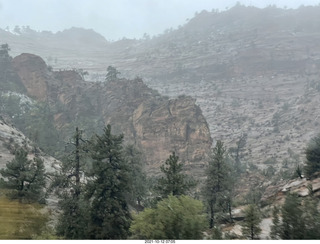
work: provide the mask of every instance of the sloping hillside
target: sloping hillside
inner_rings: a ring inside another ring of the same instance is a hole
[[[277,158],[279,167],[289,157],[288,150],[301,154],[306,143],[318,130],[319,70],[320,66],[319,29],[319,6],[307,7],[302,6],[298,9],[279,9],[273,6],[262,9],[237,5],[228,11],[218,12],[214,10],[210,12],[203,11],[195,16],[185,25],[148,40],[126,40],[100,45],[89,45],[77,46],[77,52],[67,44],[58,49],[52,42],[42,42],[38,44],[24,35],[12,35],[2,38],[12,46],[12,53],[20,54],[22,47],[44,57],[55,70],[66,68],[82,68],[89,71],[91,80],[102,80],[107,66],[112,64],[126,77],[141,76],[149,86],[157,90],[163,95],[174,97],[185,94],[195,98],[208,122],[211,133],[214,140],[223,139],[229,147],[235,146],[241,135],[247,134],[247,141],[244,154],[246,157],[244,161],[265,167],[263,162],[270,158]],[[57,40],[59,34],[53,34],[52,40]],[[27,39],[31,45],[24,45]],[[94,39],[92,32],[89,36]],[[80,31],[78,36],[84,31]]]
[[[124,133],[126,142],[135,144],[144,154],[147,172],[153,175],[159,174],[159,167],[172,151],[176,151],[184,165],[185,172],[202,179],[212,142],[222,139],[233,154],[243,139],[238,156],[242,166],[241,177],[235,188],[236,207],[233,212],[235,223],[224,225],[224,231],[230,231],[240,235],[245,205],[249,202],[252,195],[259,200],[263,217],[261,239],[269,238],[271,219],[271,206],[282,205],[289,194],[295,192],[302,199],[312,194],[319,199],[319,177],[310,180],[298,178],[295,169],[305,161],[304,150],[309,140],[319,133],[320,69],[320,6],[304,7],[297,9],[279,9],[272,6],[262,9],[238,5],[225,12],[204,11],[196,15],[185,25],[148,40],[122,40],[111,44],[92,31],[74,28],[56,34],[31,32],[17,35],[0,30],[2,41],[10,44],[13,59],[8,57],[0,68],[0,78],[10,83],[1,83],[2,95],[7,97],[14,94],[36,103],[48,103],[53,116],[52,122],[66,139],[78,125],[89,135],[102,129],[104,125],[110,123],[115,133]],[[22,134],[7,123],[0,122],[0,167],[13,158],[10,147],[15,144],[30,145]],[[121,72],[120,77],[105,83],[106,69],[111,64]],[[89,70],[88,82],[84,80],[79,69]],[[10,114],[11,121],[23,114],[23,110],[18,113]],[[51,157],[47,165],[54,163]]]
[[[34,147],[34,143],[33,143],[19,130],[12,125],[0,118],[0,168],[4,168],[8,162],[14,158],[14,154],[15,150],[21,147],[26,149],[27,151],[32,152]],[[40,153],[39,157],[44,161],[45,167],[47,172],[53,172],[57,166],[57,160],[50,156],[45,154],[38,149],[37,149]],[[36,156],[32,153],[29,153],[29,158],[32,159]]]

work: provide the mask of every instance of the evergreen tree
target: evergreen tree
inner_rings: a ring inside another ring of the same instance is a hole
[[[206,177],[205,185],[203,191],[203,195],[209,209],[210,228],[213,228],[216,217],[216,213],[224,211],[231,212],[231,196],[232,184],[230,176],[232,170],[228,167],[226,157],[226,149],[221,141],[217,141],[216,145],[213,149],[210,162],[206,171],[207,179]]]
[[[0,173],[6,180],[1,179],[1,184],[5,188],[10,190],[9,197],[13,199],[18,199],[22,202],[24,201],[31,202],[38,201],[36,202],[45,203],[45,194],[44,190],[45,186],[45,175],[46,175],[43,161],[39,158],[34,158],[34,160],[30,160],[27,158],[28,152],[22,149],[18,149],[15,153],[15,158],[11,161],[6,164],[6,168],[0,170]]]
[[[252,204],[250,204],[245,210],[245,217],[244,222],[242,228],[242,235],[252,240],[257,239],[257,238],[261,231],[261,229],[259,225],[261,221],[261,217],[258,209],[256,205]]]
[[[232,155],[234,159],[235,167],[235,168],[238,173],[241,173],[241,160],[243,157],[243,152],[245,148],[247,140],[247,134],[242,134],[239,139],[236,143],[236,147],[233,147],[229,149],[229,151]]]
[[[66,239],[73,239],[77,240],[82,239],[88,239],[87,231],[88,217],[87,210],[89,205],[81,197],[77,197],[72,192],[68,194],[67,191],[63,191],[60,195],[60,200],[58,204],[61,212],[58,218],[58,222],[56,228],[56,234]]]
[[[305,152],[306,156],[306,161],[305,172],[308,177],[311,177],[315,172],[320,171],[320,135],[318,135],[310,141],[307,147]]]
[[[314,240],[316,239],[320,239],[320,214],[318,209],[317,208],[319,201],[315,197],[309,196],[304,200],[304,204],[302,207],[303,217],[303,221],[305,226],[304,239],[310,239]]]
[[[213,228],[212,229],[211,239],[216,240],[223,240],[223,235],[221,229],[218,227],[216,226]]]
[[[50,107],[48,103],[38,103],[28,114],[26,117],[21,117],[21,119],[16,121],[17,127],[24,127],[23,129],[30,138],[34,139],[35,135],[38,135],[37,140],[39,146],[47,153],[55,157],[59,148],[61,148],[59,144],[60,143],[59,134],[54,125],[53,121],[54,121],[53,117],[54,113]]]
[[[272,222],[270,236],[272,240],[276,240],[279,239],[281,232],[281,228],[279,215],[280,211],[278,207],[274,206],[272,214],[273,218],[272,217]]]
[[[142,202],[146,195],[147,187],[146,183],[147,179],[146,180],[146,175],[143,171],[142,158],[141,154],[133,145],[129,145],[125,147],[125,154],[126,160],[128,164],[129,170],[129,180],[130,184],[129,197],[130,202],[139,209],[143,208],[142,207]]]
[[[156,187],[156,188],[160,193],[162,197],[163,198],[164,198],[171,194],[174,196],[184,195],[186,194],[188,190],[195,186],[195,182],[187,179],[187,176],[182,173],[183,168],[183,164],[179,163],[178,164],[179,157],[175,155],[174,151],[165,162],[165,164],[160,167],[161,171],[164,175],[165,176],[160,178]]]
[[[112,66],[108,66],[107,70],[107,74],[105,80],[108,81],[114,81],[118,79],[118,76],[120,73],[116,68]]]
[[[281,210],[282,214],[281,234],[280,235],[281,239],[304,239],[305,237],[305,225],[302,214],[304,214],[303,213],[300,207],[300,200],[299,200],[297,195],[295,194],[289,194],[286,198],[285,202]]]
[[[320,239],[320,214],[317,208],[319,201],[310,194],[309,196],[304,199],[302,203],[301,202],[296,194],[289,194],[286,198],[285,202],[281,209],[282,221],[280,221],[278,208],[274,208],[273,215],[273,224],[271,227],[271,239],[312,239]]]
[[[9,58],[9,54],[10,48],[8,44],[1,44],[0,49],[0,62],[1,60],[1,59],[8,58]]]
[[[128,167],[125,161],[122,147],[123,139],[123,135],[118,136],[111,134],[111,126],[108,125],[101,136],[96,135],[92,143],[92,169],[91,176],[88,180],[87,189],[87,195],[91,202],[90,210],[89,233],[89,239],[126,239],[128,235],[131,219],[131,217],[126,200],[126,195],[129,189],[128,172]]]
[[[61,211],[56,229],[57,235],[62,236],[67,239],[84,239],[87,237],[86,233],[88,218],[87,210],[88,204],[84,199],[84,193],[83,189],[85,181],[80,178],[84,175],[85,165],[83,161],[83,151],[85,143],[83,142],[81,133],[77,127],[74,137],[74,141],[71,143],[75,148],[67,158],[62,161],[60,172],[56,174],[51,187],[54,188],[59,200],[58,204]]]

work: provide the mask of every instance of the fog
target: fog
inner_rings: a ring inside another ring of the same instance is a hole
[[[197,11],[217,9],[223,11],[235,5],[237,0],[226,0],[222,1],[214,0],[110,0],[36,0],[0,0],[0,28],[5,29],[8,25],[12,30],[16,25],[23,26],[29,26],[33,29],[40,31],[45,30],[56,32],[72,27],[81,27],[95,30],[104,36],[108,40],[117,40],[124,37],[131,38],[141,38],[145,32],[152,36],[162,33],[166,29],[171,27],[175,28],[186,23],[187,19],[192,18]],[[279,7],[296,8],[302,5],[315,5],[319,4],[319,0],[272,0],[258,1],[242,0],[241,3],[248,6],[251,5],[262,8],[271,4],[275,4]]]

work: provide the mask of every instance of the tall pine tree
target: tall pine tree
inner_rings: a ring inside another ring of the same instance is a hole
[[[286,198],[285,202],[281,209],[282,215],[281,233],[280,234],[281,239],[304,239],[305,237],[305,227],[304,220],[302,215],[303,213],[300,207],[301,202],[296,194],[289,194]]]
[[[96,135],[92,143],[92,160],[93,158],[91,176],[88,180],[87,189],[87,195],[91,203],[90,210],[89,233],[89,239],[126,239],[129,233],[131,217],[126,200],[126,195],[129,189],[128,172],[128,166],[124,158],[122,145],[123,141],[123,135],[113,135],[111,132],[111,126],[108,125],[101,136]]]
[[[243,236],[252,240],[257,239],[258,235],[261,233],[261,229],[259,225],[261,221],[261,217],[259,212],[257,206],[253,204],[250,204],[245,210],[245,219],[242,226],[242,232]]]
[[[227,154],[226,149],[221,141],[217,141],[216,145],[212,151],[211,159],[209,162],[208,168],[206,171],[207,179],[206,177],[205,185],[203,191],[203,195],[208,207],[210,228],[211,228],[215,225],[215,221],[217,217],[217,213],[226,212],[231,212],[231,193],[232,187],[230,175],[231,171],[230,167],[228,166],[226,158]]]
[[[143,162],[141,153],[132,145],[129,145],[125,147],[125,154],[126,160],[128,164],[129,170],[129,179],[130,183],[129,198],[130,204],[131,204],[137,208],[135,209],[142,209],[142,202],[146,195],[147,190],[146,179],[147,181],[146,175],[143,170],[143,166],[142,162]]]
[[[272,214],[273,218],[272,219],[272,223],[271,228],[270,237],[272,240],[276,240],[279,239],[281,232],[280,218],[279,217],[280,209],[276,206],[274,206]]]
[[[86,229],[88,220],[88,211],[87,213],[88,204],[84,199],[84,188],[85,180],[83,179],[85,168],[85,163],[83,159],[84,155],[84,149],[86,145],[82,139],[81,131],[80,131],[77,126],[75,134],[71,143],[74,149],[62,162],[60,170],[55,176],[51,187],[54,188],[59,200],[58,204],[61,211],[56,228],[57,231],[57,235],[61,236],[67,239],[86,239],[87,237]]]

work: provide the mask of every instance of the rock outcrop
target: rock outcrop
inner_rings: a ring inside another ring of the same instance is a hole
[[[320,171],[316,176],[316,177],[310,180],[308,180],[305,178],[299,179],[301,178],[294,179],[289,181],[285,181],[279,182],[275,185],[271,185],[267,188],[262,197],[262,201],[271,203],[275,205],[279,205],[283,204],[285,200],[285,196],[289,193],[295,193],[300,197],[304,197],[308,196],[311,192],[310,192],[312,189],[312,194],[316,197],[320,197]]]
[[[95,132],[107,124],[111,125],[114,133],[123,133],[126,142],[134,144],[144,153],[147,171],[152,174],[160,173],[159,167],[168,157],[173,150],[185,165],[185,171],[200,177],[204,175],[203,168],[207,161],[207,157],[212,143],[209,128],[200,108],[195,103],[195,99],[185,96],[171,99],[161,96],[158,92],[147,87],[139,77],[133,80],[121,79],[101,83],[84,81],[75,70],[63,71],[50,71],[44,61],[38,56],[30,54],[21,54],[13,59],[15,69],[27,91],[27,95],[41,102],[48,101],[55,111],[54,117],[56,126],[66,138],[72,135],[67,133],[72,131],[74,126],[84,126],[86,130]]]
[[[45,101],[47,94],[48,87],[47,83],[48,79],[48,71],[46,63],[42,59],[35,55],[29,54],[21,54],[13,59],[13,64],[17,73],[21,79],[22,82],[28,93],[28,95],[41,101]]]
[[[195,105],[195,100],[189,97],[180,97],[176,99],[162,101],[157,104],[150,104],[150,101],[141,103],[134,112],[132,119],[135,132],[135,138],[145,153],[148,162],[152,162],[156,157],[158,162],[163,162],[169,156],[169,152],[173,151],[177,152],[181,159],[186,164],[185,169],[194,174],[198,175],[203,168],[203,164],[206,160],[205,156],[208,151],[211,140],[208,136],[210,133],[206,122],[199,107]],[[155,165],[157,169],[161,165]]]

